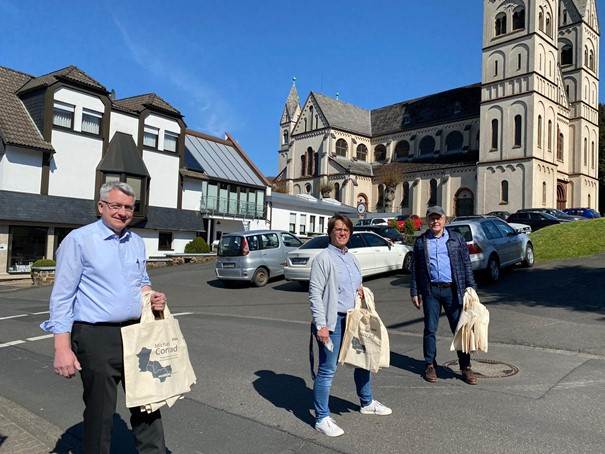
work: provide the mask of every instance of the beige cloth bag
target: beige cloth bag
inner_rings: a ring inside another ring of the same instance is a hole
[[[390,347],[388,333],[375,308],[373,291],[363,286],[364,300],[356,294],[355,307],[347,312],[346,326],[342,341],[338,362],[342,364],[347,364],[375,372],[384,367],[390,367]]]
[[[452,343],[450,349],[452,351],[459,350],[465,353],[476,351],[488,352],[488,337],[489,311],[484,305],[480,303],[478,296],[473,288],[469,287],[465,291],[463,303],[463,310],[457,325]]]
[[[165,405],[171,406],[185,393],[191,390],[191,385],[196,383],[196,377],[190,362],[186,343],[181,332],[178,320],[173,317],[166,304],[163,313],[163,318],[156,320],[153,313],[150,300],[152,292],[147,292],[142,295],[142,314],[140,323],[123,327],[122,330],[126,402],[127,407],[141,407],[142,411],[152,412]]]

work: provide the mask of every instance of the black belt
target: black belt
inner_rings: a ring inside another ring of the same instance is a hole
[[[342,316],[347,316],[347,313],[345,312],[337,312],[337,315]]]
[[[453,287],[453,283],[432,282],[431,282],[431,286],[439,288],[449,288]]]
[[[115,327],[121,327],[128,326],[133,324],[140,323],[139,322],[138,318],[137,320],[129,320],[121,322],[94,322],[78,321],[74,321],[74,325],[78,325],[76,324],[83,325],[92,326]]]

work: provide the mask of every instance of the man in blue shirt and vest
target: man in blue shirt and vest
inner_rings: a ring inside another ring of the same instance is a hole
[[[451,329],[454,332],[461,314],[465,288],[476,286],[466,243],[461,235],[456,232],[448,232],[445,226],[447,220],[444,210],[439,206],[430,206],[427,211],[426,216],[429,229],[415,240],[410,290],[413,304],[419,309],[422,305],[424,312],[423,352],[426,365],[424,375],[426,381],[433,383],[437,381],[436,364],[436,335],[441,309],[443,307]],[[477,383],[477,379],[471,368],[470,355],[457,351],[463,381],[473,385]]]
[[[146,271],[146,254],[143,239],[127,229],[133,217],[135,197],[132,187],[125,183],[113,181],[101,186],[98,210],[102,219],[73,231],[63,240],[58,250],[55,281],[50,300],[50,319],[41,324],[42,329],[54,334],[54,372],[66,378],[72,378],[79,370],[83,384],[84,414],[84,430],[83,453],[110,453],[112,424],[116,405],[118,383],[124,379],[121,327],[139,322],[142,307],[141,292],[151,290],[151,283]],[[160,411],[149,414],[133,407],[130,419],[138,451],[142,453],[166,453]],[[163,293],[154,292],[151,298],[152,309],[159,312],[164,309],[166,298]]]

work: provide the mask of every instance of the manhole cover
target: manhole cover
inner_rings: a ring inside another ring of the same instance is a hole
[[[519,371],[518,367],[513,365],[498,361],[485,359],[472,359],[472,369],[477,376],[485,378],[498,378],[509,377],[517,374]],[[451,369],[457,371],[459,370],[458,360],[453,360],[445,363],[443,366]]]

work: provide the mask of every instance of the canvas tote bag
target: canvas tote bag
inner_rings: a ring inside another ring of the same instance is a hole
[[[164,405],[172,406],[177,399],[190,390],[192,385],[196,382],[196,377],[189,359],[186,343],[181,332],[178,320],[173,317],[166,304],[163,313],[163,318],[156,320],[153,313],[150,300],[152,292],[147,292],[142,295],[142,314],[140,323],[121,328],[123,345],[126,404],[128,408],[137,407],[148,412],[154,411]]]
[[[463,303],[463,310],[457,325],[452,343],[450,347],[451,351],[457,350],[466,353],[477,351],[488,352],[488,339],[489,311],[480,301],[478,296],[473,288],[469,287],[465,291]]]
[[[390,367],[390,349],[388,333],[375,308],[373,292],[364,286],[364,300],[356,294],[355,308],[347,312],[346,326],[339,356],[338,364],[346,364],[376,372],[382,367]]]

